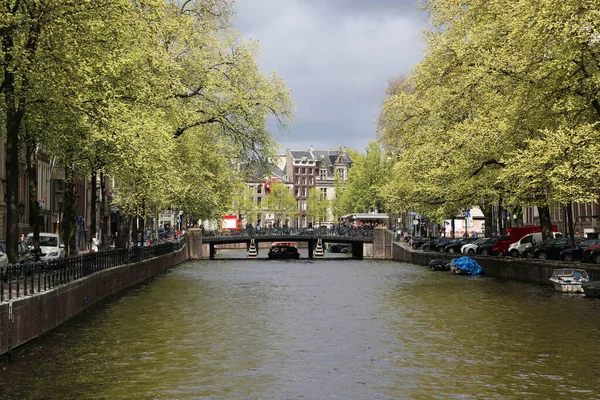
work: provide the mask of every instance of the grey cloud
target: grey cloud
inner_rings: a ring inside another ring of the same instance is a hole
[[[421,59],[423,46],[420,35],[426,21],[416,17],[420,11],[412,1],[358,0],[303,1],[261,0],[237,0],[238,28],[245,38],[258,39],[262,48],[260,63],[262,69],[269,73],[276,70],[292,91],[297,108],[295,121],[289,133],[274,131],[282,147],[299,149],[311,147],[330,148],[344,146],[363,151],[367,143],[376,138],[376,122],[388,79],[410,71]]]

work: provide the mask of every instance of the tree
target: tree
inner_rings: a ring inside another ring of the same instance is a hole
[[[573,154],[566,145],[573,138],[595,147],[598,139],[596,129],[599,115],[597,81],[600,71],[598,63],[598,33],[597,8],[590,2],[544,0],[540,2],[502,0],[451,2],[435,0],[426,3],[433,20],[426,57],[415,70],[411,80],[413,90],[390,90],[382,111],[383,122],[381,131],[389,150],[393,150],[396,160],[394,179],[385,192],[397,203],[404,202],[439,215],[444,208],[459,210],[474,204],[511,206],[534,205],[538,207],[545,236],[550,233],[549,207],[559,201],[592,199],[598,183],[581,171],[567,180],[549,179],[553,176],[564,176],[564,166],[581,164],[583,158]],[[550,140],[564,146],[551,164],[540,153],[544,149],[539,144]],[[539,14],[540,7],[551,11]]]
[[[281,223],[295,217],[298,213],[296,200],[295,198],[286,185],[280,182],[274,182],[271,187],[271,192],[265,197],[265,206],[269,213],[273,213],[275,217],[275,222],[277,226],[281,226]]]
[[[380,146],[377,142],[370,142],[367,147],[365,155],[355,155],[354,159],[354,163],[348,174],[347,182],[341,198],[341,206],[344,212],[367,212],[373,210],[377,210],[384,213],[386,209],[386,203],[381,190],[385,183],[389,179],[390,163],[382,153]]]
[[[324,193],[316,188],[310,188],[308,194],[306,206],[306,214],[307,218],[320,225],[321,222],[326,220],[329,207],[329,202],[326,197]]]

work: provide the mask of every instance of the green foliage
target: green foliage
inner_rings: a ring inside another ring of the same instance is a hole
[[[381,190],[384,185],[389,179],[390,167],[390,163],[382,152],[380,146],[375,142],[370,142],[367,147],[365,155],[356,153],[353,158],[354,163],[349,172],[347,182],[340,199],[338,207],[342,213],[354,213],[367,212],[372,209],[377,209],[381,212],[386,212],[386,203]]]
[[[425,5],[431,14],[432,27],[427,36],[428,44],[426,55],[410,78],[391,82],[380,116],[379,133],[388,151],[394,155],[393,177],[383,191],[393,209],[418,211],[426,215],[444,217],[474,205],[495,203],[502,199],[508,204],[545,206],[552,203],[595,199],[595,189],[600,183],[600,165],[589,158],[598,145],[600,108],[598,101],[600,85],[600,28],[599,9],[594,2],[543,0],[472,0],[462,1],[432,0]]]
[[[283,81],[276,76],[262,74],[257,66],[258,47],[256,43],[243,41],[232,25],[233,2],[228,0],[195,0],[182,2],[155,0],[132,2],[128,0],[100,0],[92,2],[56,0],[41,1],[33,0],[0,6],[1,63],[0,82],[0,120],[4,123],[0,131],[20,147],[25,140],[34,141],[45,151],[58,157],[60,163],[82,173],[100,171],[115,178],[114,202],[125,213],[143,215],[153,209],[173,206],[197,217],[208,218],[220,215],[232,201],[232,183],[239,179],[231,166],[241,161],[264,159],[276,153],[276,144],[266,125],[267,118],[274,117],[285,130],[292,118],[292,98]],[[17,163],[8,167],[18,172]]]
[[[266,196],[263,208],[266,208],[267,212],[274,214],[277,225],[279,225],[297,216],[298,213],[296,200],[295,198],[286,185],[280,182],[274,182],[271,187],[270,193]]]
[[[307,218],[318,224],[319,223],[327,220],[327,216],[329,207],[329,202],[326,197],[324,193],[316,188],[310,188],[306,205],[306,214]]]

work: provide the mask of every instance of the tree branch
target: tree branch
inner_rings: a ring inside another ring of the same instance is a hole
[[[475,170],[471,175],[471,177],[475,176],[476,175],[487,166],[492,165],[497,165],[503,167],[504,167],[507,165],[503,163],[496,160],[489,160],[487,161],[482,163],[480,167]]]

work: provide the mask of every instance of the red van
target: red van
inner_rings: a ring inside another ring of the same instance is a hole
[[[500,256],[504,256],[508,255],[508,248],[510,244],[514,243],[520,239],[524,236],[528,234],[537,232],[541,232],[541,226],[523,226],[517,227],[507,228],[504,234],[495,244],[493,248],[492,254]],[[556,225],[552,225],[552,232],[558,232],[558,228]]]

